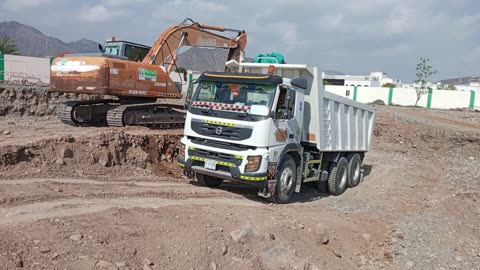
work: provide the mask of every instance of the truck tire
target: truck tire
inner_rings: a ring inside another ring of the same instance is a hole
[[[199,184],[200,184],[203,186],[212,187],[216,187],[220,186],[223,182],[223,179],[218,178],[206,175],[196,173],[196,178]]]
[[[296,164],[293,158],[289,155],[285,155],[281,162],[277,175],[276,173],[276,178],[277,182],[275,188],[275,192],[270,198],[272,202],[279,204],[284,204],[290,201],[293,195],[295,189],[296,181]]]
[[[329,188],[329,193],[332,195],[336,196],[340,195],[346,190],[348,179],[348,162],[346,158],[342,157],[337,163],[333,163],[331,166],[329,174],[328,184]]]
[[[360,182],[363,176],[361,171],[362,161],[359,153],[352,153],[347,156],[348,164],[348,186],[351,187],[357,187]]]

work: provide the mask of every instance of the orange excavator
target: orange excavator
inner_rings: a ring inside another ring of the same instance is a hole
[[[171,27],[162,33],[141,62],[130,61],[124,57],[104,53],[94,54],[73,54],[57,58],[53,62],[51,68],[51,91],[84,94],[116,96],[112,99],[101,99],[68,101],[57,108],[57,115],[61,121],[69,125],[82,126],[114,126],[139,125],[166,128],[183,127],[185,116],[182,105],[164,104],[157,103],[158,98],[171,99],[178,99],[182,98],[181,89],[181,83],[174,82],[169,75],[176,65],[177,55],[182,46],[191,46],[229,49],[227,60],[233,60],[242,61],[247,42],[247,36],[245,31],[197,23],[188,17],[181,23]],[[237,34],[233,37],[223,36],[214,32],[233,32]]]

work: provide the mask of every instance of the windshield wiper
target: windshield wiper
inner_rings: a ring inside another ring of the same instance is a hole
[[[249,113],[245,111],[244,114],[245,115],[238,115],[238,117],[243,117],[241,118],[247,117],[251,120],[253,121],[254,119]]]
[[[207,113],[211,112],[213,115],[217,115],[217,114],[209,105],[207,110],[203,109],[201,109],[202,114],[203,113]]]

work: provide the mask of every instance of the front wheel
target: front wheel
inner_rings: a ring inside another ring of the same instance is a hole
[[[283,204],[289,202],[293,196],[294,191],[296,183],[296,164],[294,160],[290,155],[286,155],[281,163],[279,171],[276,175],[277,181],[274,194],[270,198],[274,203]]]
[[[216,187],[220,186],[223,182],[223,179],[218,178],[206,175],[196,173],[196,178],[199,184],[200,184],[203,186],[212,187]]]

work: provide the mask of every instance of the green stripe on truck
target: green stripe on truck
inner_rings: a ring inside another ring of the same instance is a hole
[[[4,54],[0,54],[0,81],[4,81],[5,76],[4,75],[5,67]]]
[[[470,90],[471,94],[470,92],[470,100],[469,107],[470,109],[474,109],[475,101],[475,99],[476,91],[472,90]]]
[[[354,86],[353,100],[356,101],[357,99],[357,95],[358,87],[356,86]]]

